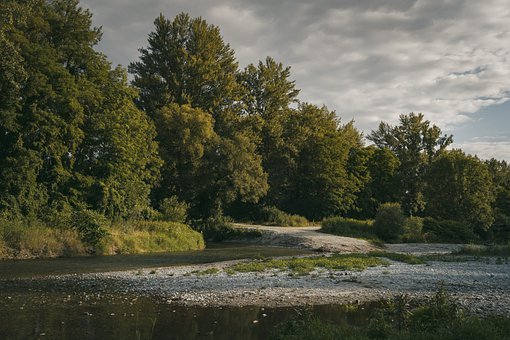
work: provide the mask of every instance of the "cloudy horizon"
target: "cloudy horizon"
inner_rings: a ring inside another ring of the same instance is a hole
[[[182,11],[195,17],[199,16],[220,28],[224,40],[235,50],[241,68],[270,56],[291,68],[291,77],[301,91],[299,99],[334,109],[344,122],[354,119],[358,128],[367,133],[376,128],[381,120],[396,124],[401,113],[422,112],[426,118],[441,127],[443,131],[454,135],[454,146],[484,158],[510,159],[510,7],[506,0],[492,0],[481,2],[472,2],[456,0],[427,1],[351,0],[342,1],[328,0],[315,1],[293,0],[270,1],[226,0],[211,1],[205,0],[151,0],[140,2],[125,0],[81,0],[82,6],[92,11],[94,25],[103,27],[103,39],[98,48],[115,64],[126,66],[140,56],[137,49],[147,45],[147,34],[153,30],[153,20],[161,13],[170,19]]]

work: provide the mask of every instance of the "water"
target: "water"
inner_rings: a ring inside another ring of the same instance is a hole
[[[0,279],[32,278],[51,275],[87,273],[147,268],[181,265],[207,263],[239,259],[279,256],[293,256],[313,253],[309,250],[278,247],[268,247],[230,243],[207,244],[207,249],[200,251],[193,251],[136,255],[94,256],[63,258],[39,260],[0,260]]]
[[[340,324],[360,326],[365,324],[370,308],[360,308],[352,310],[345,306],[325,305],[312,307],[286,308],[238,307],[186,307],[173,305],[155,297],[115,296],[100,294],[89,296],[77,295],[26,295],[0,296],[0,339],[220,339],[268,339],[276,324],[308,314]]]
[[[46,276],[56,274],[90,273],[105,271],[215,262],[235,259],[276,256],[289,256],[311,253],[306,250],[234,244],[213,244],[203,251],[198,251],[161,254],[70,258],[45,260],[0,261],[0,339],[241,339],[266,339],[278,323],[310,313],[322,319],[353,325],[362,324],[366,318],[366,309],[349,310],[344,306],[323,306],[292,308],[234,307],[187,307],[175,305],[160,297],[154,296],[138,297],[131,293],[119,292],[115,286],[100,286],[81,284],[77,281],[55,280]]]

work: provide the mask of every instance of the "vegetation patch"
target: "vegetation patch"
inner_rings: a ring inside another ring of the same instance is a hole
[[[258,230],[237,228],[233,226],[231,220],[223,215],[218,217],[212,217],[205,220],[193,221],[194,229],[202,233],[205,240],[210,241],[219,242],[231,240],[244,240],[262,237],[262,233]]]
[[[293,214],[289,214],[273,206],[266,206],[261,208],[257,214],[256,219],[254,222],[259,224],[276,226],[289,227],[298,227],[307,226],[311,224],[305,217],[298,215]]]
[[[493,245],[489,246],[477,245],[466,245],[462,247],[459,251],[454,253],[454,255],[462,255],[481,256],[506,257],[510,257],[510,243],[507,245]]]
[[[377,257],[383,257],[392,260],[409,264],[414,265],[420,264],[424,264],[426,263],[424,259],[422,257],[418,257],[414,255],[388,252],[373,251],[375,252],[370,252],[369,255]]]
[[[458,303],[443,290],[439,290],[434,296],[424,301],[416,301],[405,295],[386,301],[380,308],[375,309],[363,326],[353,326],[346,323],[335,323],[331,321],[318,319],[309,313],[283,323],[276,326],[270,338],[275,339],[371,339],[509,339],[510,329],[510,317],[490,317],[484,318],[467,315],[460,307]]]
[[[331,270],[352,270],[361,271],[369,267],[373,267],[383,265],[388,265],[387,261],[376,257],[363,254],[337,254],[337,255],[317,257],[306,257],[282,259],[269,259],[265,260],[239,263],[229,268],[237,272],[261,272],[272,269],[287,270],[292,272],[305,274],[310,272],[317,268],[323,268]]]
[[[205,245],[202,235],[184,224],[175,222],[155,221],[133,221],[131,222],[122,222],[114,224],[108,231],[108,235],[101,241],[99,252],[103,254],[134,254],[158,252],[197,250],[204,249]]]
[[[321,227],[322,232],[341,236],[361,238],[377,241],[381,241],[374,235],[373,224],[373,220],[358,220],[349,218],[339,217],[333,217],[326,219],[322,222]]]

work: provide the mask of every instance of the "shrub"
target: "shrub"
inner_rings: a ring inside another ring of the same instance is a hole
[[[256,220],[255,222],[263,224],[279,226],[288,227],[292,227],[305,226],[309,225],[309,221],[306,218],[299,215],[292,215],[285,212],[273,206],[263,206],[260,210],[256,215]]]
[[[332,217],[324,220],[321,224],[321,231],[327,233],[343,236],[352,237],[365,238],[372,239],[376,237],[374,233],[373,222],[372,220],[359,220],[347,218],[339,217]]]
[[[404,242],[424,242],[425,238],[423,232],[423,228],[424,222],[423,218],[412,216],[407,218],[404,225],[404,229],[400,239]]]
[[[465,243],[474,241],[478,238],[467,224],[460,222],[448,220],[438,220],[431,218],[425,218],[424,220],[423,231],[426,235],[428,241],[435,242],[460,243]]]
[[[161,203],[161,210],[163,219],[167,221],[184,223],[187,217],[189,208],[189,204],[179,201],[176,196],[172,196],[164,199]]]
[[[403,213],[399,204],[395,203],[384,203],[379,207],[374,223],[374,231],[376,235],[380,238],[385,241],[397,241],[404,230],[406,219]]]
[[[91,250],[94,251],[99,246],[101,241],[107,234],[106,228],[108,223],[105,217],[101,214],[93,210],[83,209],[84,210],[75,211],[72,216],[72,225],[79,233],[83,242],[88,246],[92,248]]]
[[[219,242],[229,240],[242,240],[260,237],[262,236],[261,232],[257,230],[246,230],[234,227],[230,218],[222,215],[211,217],[205,220],[198,220],[194,222],[194,228],[198,231],[202,233],[205,240],[210,241]]]

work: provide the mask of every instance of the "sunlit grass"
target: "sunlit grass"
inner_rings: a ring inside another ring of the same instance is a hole
[[[308,257],[277,259],[269,259],[265,260],[239,263],[228,269],[238,272],[260,272],[277,269],[282,270],[288,270],[297,273],[309,273],[317,268],[322,268],[332,270],[346,270],[361,271],[369,267],[373,267],[383,265],[388,265],[387,261],[376,257],[363,254],[337,254],[337,255],[317,257]]]

